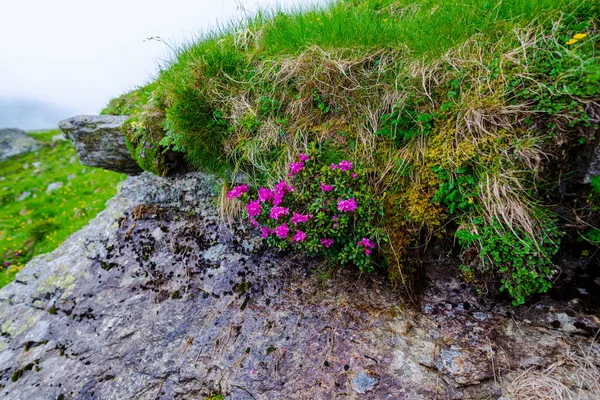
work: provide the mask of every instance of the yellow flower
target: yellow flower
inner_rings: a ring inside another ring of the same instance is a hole
[[[580,40],[586,37],[588,35],[585,33],[578,33],[573,36],[573,39]]]
[[[577,40],[575,39],[571,39],[565,43],[568,45],[571,45],[577,42]]]

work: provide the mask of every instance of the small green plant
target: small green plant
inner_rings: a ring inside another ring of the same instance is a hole
[[[523,304],[528,296],[537,293],[543,293],[552,287],[551,279],[553,275],[552,258],[558,250],[560,242],[560,236],[552,220],[546,217],[538,233],[541,237],[534,240],[528,235],[514,228],[505,226],[496,220],[489,224],[479,217],[475,219],[470,229],[460,229],[456,234],[459,243],[465,250],[476,249],[479,253],[475,262],[470,265],[463,266],[464,273],[471,276],[486,275],[500,276],[501,282],[500,291],[506,291],[512,299],[513,306]]]
[[[321,165],[315,160],[317,152],[313,151],[310,156],[303,154],[299,155],[299,161],[290,164],[290,185],[283,180],[272,189],[260,187],[257,198],[251,199],[247,194],[249,188],[245,185],[238,186],[228,193],[229,199],[240,198],[247,201],[246,212],[253,225],[259,229],[269,245],[283,249],[293,247],[312,255],[320,255],[340,265],[351,263],[366,271],[373,270],[372,252],[383,234],[379,228],[383,214],[382,205],[368,190],[365,181],[364,171],[345,160],[337,164]]]
[[[458,168],[453,175],[449,173],[439,166],[435,166],[434,171],[441,182],[438,189],[432,199],[433,202],[445,204],[450,214],[454,214],[459,211],[462,212],[467,212],[475,208],[474,200],[478,194],[477,179],[469,168],[465,167]]]
[[[596,175],[598,176],[591,177],[590,181],[590,185],[591,189],[593,195],[598,196],[600,197],[600,175]]]

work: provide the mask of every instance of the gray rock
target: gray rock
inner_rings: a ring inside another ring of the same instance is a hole
[[[351,380],[351,384],[353,388],[356,392],[360,394],[364,394],[369,391],[373,390],[377,383],[377,379],[368,375],[362,370],[356,377]]]
[[[587,172],[584,178],[584,183],[590,183],[591,179],[599,175],[600,175],[600,145],[598,145],[595,150],[592,156],[587,169]]]
[[[41,162],[32,162],[31,166],[32,165],[35,168],[39,168],[42,164]]]
[[[18,129],[0,129],[0,161],[4,161],[10,157],[21,154],[37,150],[39,146],[36,140],[27,135],[25,131]]]
[[[49,184],[46,190],[47,195],[48,194],[52,192],[57,190],[63,186],[63,182],[54,182]]]
[[[24,191],[26,192],[23,192],[18,196],[16,200],[18,201],[22,201],[29,197],[32,193],[28,191]]]
[[[62,134],[55,135],[51,138],[52,142],[64,141],[67,140],[67,139],[64,133],[60,133]]]
[[[548,309],[558,316],[565,311],[557,305],[532,309],[479,303],[476,288],[462,288],[459,280],[432,276],[432,284],[423,295],[423,308],[411,312],[380,274],[359,275],[350,268],[337,270],[327,282],[310,271],[319,262],[292,252],[282,254],[267,248],[247,226],[227,227],[214,210],[220,183],[212,176],[196,173],[164,179],[146,173],[129,178],[121,184],[118,194],[90,224],[67,239],[54,252],[34,258],[18,274],[15,281],[0,290],[0,394],[7,399],[106,399],[198,399],[219,391],[228,399],[351,398],[354,391],[361,399],[510,398],[503,385],[495,385],[497,374],[521,367],[543,370],[564,357],[564,347],[589,349],[595,332],[548,330]],[[596,326],[593,317],[573,313],[572,326]],[[435,270],[451,270],[445,263]],[[476,317],[474,311],[486,316],[483,320]]]
[[[120,130],[128,117],[126,116],[77,116],[60,122],[59,127],[71,141],[82,164],[94,167],[98,167],[128,174],[138,174],[142,172],[136,161],[132,158],[126,146],[125,138]]]

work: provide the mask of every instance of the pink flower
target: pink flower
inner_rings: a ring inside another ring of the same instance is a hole
[[[276,235],[280,237],[281,238],[286,238],[289,231],[289,226],[288,228],[287,224],[283,223],[282,225],[278,226],[275,230]]]
[[[352,172],[351,175],[353,179],[356,179],[357,177],[356,173]]]
[[[348,171],[352,169],[352,163],[348,161],[344,160],[340,162],[339,165],[340,170],[344,171]]]
[[[271,233],[269,228],[265,226],[262,227],[262,232],[261,234],[262,238],[266,239],[269,235]]]
[[[279,192],[279,190],[275,195],[273,201],[273,205],[275,206],[279,206],[283,200],[284,194],[284,192],[283,191]]]
[[[275,195],[275,192],[269,189],[267,189],[263,187],[260,187],[258,197],[259,201],[264,202],[273,199]]]
[[[275,206],[271,209],[270,214],[270,218],[275,219],[273,220],[278,220],[278,218],[284,215],[288,215],[289,213],[289,208],[283,207]]]
[[[357,243],[359,246],[366,247],[371,249],[375,247],[375,243],[373,242],[369,239],[365,237],[360,241]]]
[[[299,230],[298,230],[295,235],[294,234],[293,241],[295,241],[300,242],[305,240],[307,235],[303,232]]]
[[[330,191],[334,190],[334,186],[332,185],[321,184],[321,190],[324,192],[332,192]]]
[[[259,228],[258,227],[260,226],[258,222],[252,217],[250,217],[251,224],[255,227]]]
[[[291,222],[295,225],[297,225],[299,223],[304,223],[313,217],[311,215],[307,215],[299,214],[294,212],[292,218],[291,217]]]
[[[293,191],[293,188],[287,184],[284,180],[281,180],[275,187],[275,191],[278,192],[282,192],[286,191],[289,192]]]
[[[298,157],[300,161],[306,161],[310,160],[310,157],[307,155],[303,153],[300,153]]]
[[[292,177],[303,169],[304,165],[304,163],[302,162],[293,162],[291,163],[290,164],[290,171],[289,176]]]
[[[254,217],[261,214],[261,208],[259,200],[252,200],[254,201],[250,201],[250,203],[246,205],[246,209],[250,217]]]
[[[327,248],[329,248],[334,242],[334,240],[329,238],[321,238],[320,241],[321,244]]]
[[[369,239],[365,237],[360,241],[357,244],[358,246],[363,248],[365,252],[366,255],[370,255],[372,253],[372,249],[375,247],[375,243],[373,242]]]
[[[253,376],[255,372],[254,366],[249,372],[249,376]]]
[[[10,266],[10,263],[7,261],[4,262],[4,267],[6,267]]]
[[[355,198],[351,198],[346,200],[338,199],[338,210],[344,212],[348,212],[353,211],[357,209],[357,204]]]
[[[331,170],[333,170],[337,169],[337,165],[333,163],[330,165]]]
[[[233,188],[227,195],[228,199],[238,198],[242,193],[246,193],[248,191],[248,187],[246,184],[242,184]]]

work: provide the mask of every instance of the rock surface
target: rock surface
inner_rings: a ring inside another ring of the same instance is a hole
[[[37,150],[39,146],[36,140],[27,135],[25,131],[18,129],[0,129],[0,161],[3,161],[13,156]]]
[[[76,150],[82,164],[94,167],[98,167],[128,174],[138,174],[143,171],[131,156],[126,145],[125,138],[120,130],[124,123],[129,117],[125,116],[95,116],[77,116],[61,121],[59,127],[71,141]]]
[[[219,187],[214,177],[196,173],[172,178],[160,178],[146,173],[128,178],[106,208],[94,221],[65,241],[56,251],[30,261],[13,282],[0,291],[0,393],[7,399],[199,399],[219,391],[228,399],[466,399],[511,398],[522,375],[517,369],[543,370],[552,365],[564,366],[564,385],[578,387],[580,383],[568,356],[584,348],[591,366],[600,364],[600,348],[592,339],[599,326],[596,318],[547,299],[516,309],[504,303],[480,302],[475,291],[448,273],[447,259],[429,266],[435,273],[418,309],[405,306],[382,274],[359,275],[350,269],[338,270],[326,281],[313,272],[319,261],[268,250],[246,226],[227,227],[220,221],[214,206]],[[600,393],[594,385],[585,383],[580,399],[596,399]]]

